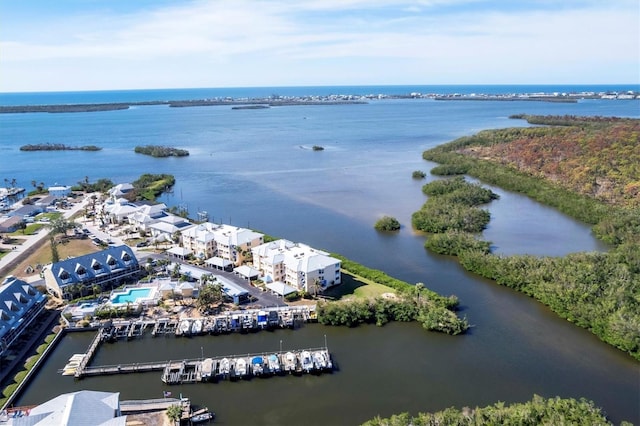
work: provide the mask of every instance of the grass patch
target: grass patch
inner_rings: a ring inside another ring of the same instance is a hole
[[[396,293],[396,290],[390,287],[380,284],[374,282],[346,271],[342,270],[342,281],[340,285],[331,288],[324,292],[324,295],[337,300],[349,298],[362,299],[372,299],[380,296],[385,293]]]
[[[45,265],[51,263],[51,250],[49,242],[45,239],[39,248],[33,253],[16,266],[14,270],[8,273],[20,277],[26,277],[25,271],[28,266],[36,267],[36,265]],[[95,252],[99,250],[89,239],[79,240],[81,239],[70,239],[67,243],[58,245],[58,252],[61,259],[65,259],[70,256],[73,257]],[[33,274],[38,274],[40,270],[35,270]]]

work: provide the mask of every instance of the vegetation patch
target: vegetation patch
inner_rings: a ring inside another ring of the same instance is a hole
[[[420,170],[415,170],[417,171],[413,171],[412,176],[413,179],[423,179],[426,177],[426,173]]]
[[[365,282],[371,281],[394,290],[395,296],[391,297],[378,296],[371,298],[364,298],[332,302],[322,302],[318,304],[318,322],[329,325],[340,325],[352,327],[364,323],[373,323],[382,325],[390,321],[419,321],[425,329],[442,332],[449,334],[459,334],[464,332],[470,327],[466,318],[459,318],[454,311],[458,304],[458,300],[455,296],[445,297],[425,288],[422,283],[413,285],[391,277],[381,271],[368,268],[347,259],[339,255],[331,254],[341,260],[342,269],[351,275],[353,279]]]
[[[397,231],[401,229],[401,225],[399,221],[395,218],[390,216],[384,216],[376,222],[374,228],[378,231]]]
[[[189,155],[189,151],[182,149],[175,148],[166,146],[150,145],[144,146],[136,146],[133,151],[140,154],[149,155],[155,157],[182,157]]]
[[[593,402],[582,398],[578,400],[571,398],[544,398],[535,394],[531,401],[506,405],[502,401],[489,406],[472,408],[466,407],[461,410],[453,407],[434,413],[420,413],[415,417],[405,413],[394,415],[389,418],[376,417],[364,423],[363,426],[399,426],[422,425],[512,425],[527,426],[548,425],[612,425],[599,408],[595,406]]]
[[[483,131],[473,136],[462,138],[422,153],[424,159],[441,163],[450,170],[458,168],[468,174],[505,189],[522,193],[538,201],[556,208],[578,220],[594,225],[592,229],[597,237],[615,246],[607,253],[578,253],[559,258],[527,256],[498,256],[490,254],[489,244],[455,232],[446,232],[430,238],[424,246],[439,253],[457,255],[462,266],[468,270],[529,295],[548,306],[560,316],[594,333],[602,340],[640,360],[640,198],[633,189],[640,180],[639,120],[595,117],[515,116],[526,119],[533,124],[552,124],[556,127],[517,128]],[[414,214],[420,219],[429,216]]]
[[[79,146],[70,146],[63,144],[55,143],[44,143],[42,144],[29,144],[21,146],[20,149],[22,151],[65,151],[70,150],[93,151],[98,151],[103,148],[93,145]]]
[[[433,181],[423,186],[423,192],[430,197],[419,211],[415,212],[412,216],[412,223],[415,228],[421,231],[431,233],[441,233],[451,230],[473,233],[481,232],[490,221],[489,211],[477,207],[499,197],[491,191],[482,187],[478,184],[469,183],[462,177],[448,179]]]
[[[170,190],[175,183],[175,176],[168,174],[143,174],[136,181],[132,182],[133,190],[124,195],[126,198],[132,201],[141,200],[155,201],[155,199],[163,193]]]

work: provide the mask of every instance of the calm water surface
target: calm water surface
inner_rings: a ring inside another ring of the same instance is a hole
[[[462,311],[474,326],[467,335],[452,337],[427,332],[415,325],[395,324],[347,329],[308,325],[299,330],[187,339],[146,339],[103,346],[94,363],[105,364],[200,356],[276,350],[281,339],[286,349],[323,345],[325,334],[340,370],[331,375],[275,378],[236,383],[201,384],[170,387],[171,392],[191,397],[194,403],[211,407],[225,424],[356,424],[374,416],[407,411],[433,411],[452,406],[481,406],[500,401],[525,401],[535,395],[592,398],[615,422],[626,419],[640,424],[640,370],[637,362],[555,315],[532,299],[464,272],[454,259],[430,254],[423,249],[424,238],[410,230],[410,215],[425,201],[420,182],[411,179],[412,170],[428,170],[434,165],[421,159],[422,150],[483,129],[525,124],[506,118],[515,113],[638,116],[638,102],[583,101],[573,105],[530,102],[450,102],[399,100],[347,106],[287,107],[262,110],[231,110],[226,107],[185,108],[141,107],[125,111],[71,114],[0,114],[0,174],[29,187],[32,180],[64,184],[109,176],[115,183],[130,181],[145,172],[173,173],[178,180],[173,193],[162,198],[170,205],[183,204],[193,215],[200,210],[208,211],[212,220],[246,226],[336,252],[410,282],[421,282],[443,294],[455,294],[461,299]],[[499,253],[549,255],[607,249],[592,237],[588,227],[520,195],[493,188],[502,197],[488,206],[493,218],[484,235]],[[18,403],[35,404],[65,391],[88,389],[120,391],[123,399],[160,397],[165,389],[157,373],[84,379],[78,382],[56,374],[71,354],[85,351],[91,335],[72,334],[60,345]],[[101,152],[19,152],[19,145],[44,142],[100,145]],[[134,145],[161,144],[189,149],[189,158],[157,159],[133,154]],[[385,213],[397,217],[405,227],[396,235],[381,235],[372,230],[374,221]],[[312,145],[324,145],[324,152],[311,151]]]

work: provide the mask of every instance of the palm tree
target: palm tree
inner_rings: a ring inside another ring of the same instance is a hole
[[[312,285],[311,283],[311,288],[313,291],[314,298],[315,297],[317,297],[319,290],[323,289],[322,288],[321,284],[321,280],[319,278],[315,278],[313,281]]]
[[[102,290],[101,286],[97,284],[93,284],[92,287],[92,289],[94,297],[98,294],[100,294]]]

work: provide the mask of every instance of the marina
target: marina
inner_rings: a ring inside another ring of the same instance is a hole
[[[299,375],[304,374],[318,374],[334,371],[330,353],[326,347],[281,352],[231,355],[206,358],[190,359],[171,361],[95,366],[89,367],[84,360],[88,359],[87,354],[76,354],[71,359],[80,361],[69,368],[69,364],[63,369],[62,374],[67,375],[68,369],[74,369],[73,374],[77,379],[93,376],[139,373],[157,371],[162,371],[161,381],[167,385],[206,382],[216,382],[222,380],[236,380],[279,375],[286,373]]]
[[[286,328],[294,328],[297,323],[313,321],[317,319],[314,305],[303,307],[281,307],[270,309],[232,311],[215,316],[176,319],[168,318],[160,318],[155,320],[107,321],[99,328],[86,352],[72,355],[64,367],[59,371],[62,375],[73,376],[77,379],[92,376],[162,371],[162,381],[167,384],[191,383],[223,380],[227,379],[232,380],[263,376],[270,376],[282,374],[322,373],[333,369],[331,357],[326,345],[322,348],[282,352],[263,353],[222,356],[213,358],[205,358],[163,361],[94,366],[89,365],[101,343],[132,339],[143,336],[149,328],[152,336],[196,336],[206,334],[214,334],[256,331],[263,329]]]
[[[142,337],[147,330],[151,330],[151,336],[170,336],[187,337],[208,334],[215,335],[236,332],[244,333],[262,330],[272,330],[278,328],[294,328],[303,323],[317,321],[315,306],[302,306],[300,307],[283,307],[225,312],[219,315],[194,318],[162,318],[146,320],[132,320],[108,321],[103,324],[101,334],[102,340],[111,342]]]

